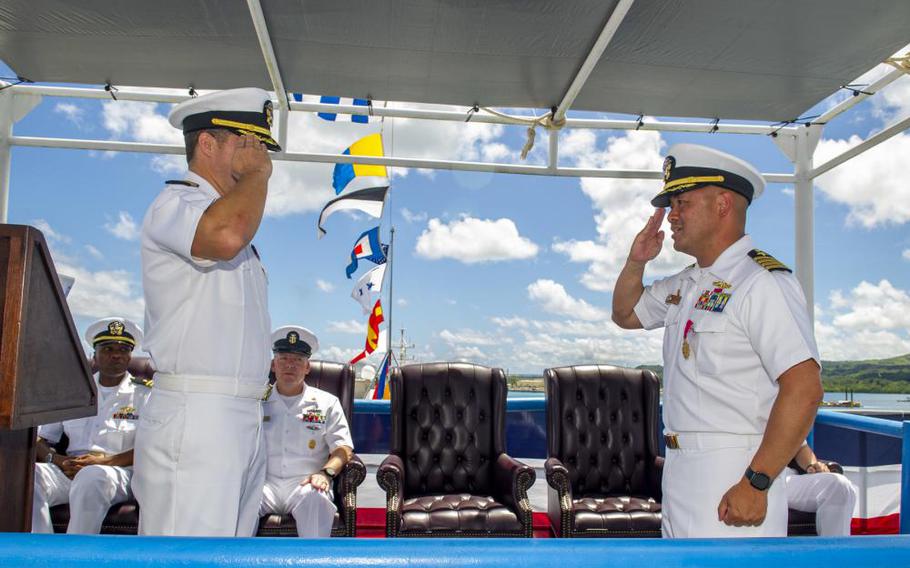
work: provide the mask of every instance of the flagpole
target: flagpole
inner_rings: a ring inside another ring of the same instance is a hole
[[[394,276],[393,272],[394,242],[395,229],[393,224],[390,229],[390,237],[389,252],[387,260],[389,275],[389,303],[387,307],[389,316],[388,318],[387,337],[387,355],[391,353],[392,347],[392,315],[394,302],[393,299],[393,288]]]

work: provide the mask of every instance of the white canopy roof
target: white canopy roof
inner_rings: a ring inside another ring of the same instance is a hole
[[[279,0],[249,1],[261,10],[280,77],[287,91],[412,102],[550,109],[559,105],[620,1],[616,0],[526,0],[519,2],[476,0],[335,0],[331,2]],[[910,3],[905,0],[751,0],[637,0],[616,19],[618,27],[571,105],[573,109],[648,115],[784,121],[795,117],[910,42]],[[17,74],[32,81],[214,89],[247,86],[274,87],[248,3],[241,0],[6,0],[0,12],[0,56]]]

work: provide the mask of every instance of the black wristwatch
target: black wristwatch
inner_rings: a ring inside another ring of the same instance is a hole
[[[330,479],[330,480],[335,478],[336,472],[333,468],[329,467],[327,467],[320,471]]]
[[[769,476],[763,473],[752,470],[751,467],[748,467],[744,475],[752,487],[760,491],[765,491],[769,489],[773,481]]]

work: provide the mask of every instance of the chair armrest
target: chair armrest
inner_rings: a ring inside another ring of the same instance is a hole
[[[558,458],[552,457],[546,460],[544,465],[547,484],[557,491],[561,501],[564,495],[568,497],[568,503],[572,503],[572,490],[569,477],[569,473],[567,469]]]
[[[401,524],[401,509],[404,498],[403,492],[404,488],[404,465],[401,457],[393,454],[386,457],[380,465],[377,471],[377,482],[386,493],[386,537],[396,537]]]
[[[355,454],[352,454],[351,458],[342,469],[340,473],[334,480],[333,487],[336,497],[337,502],[344,503],[346,496],[353,494],[356,504],[356,489],[364,482],[366,475],[366,467],[361,458]]]
[[[493,468],[493,487],[498,493],[497,497],[505,504],[519,510],[531,511],[530,504],[527,494],[528,489],[533,485],[536,479],[536,474],[533,468],[503,453],[497,458]]]

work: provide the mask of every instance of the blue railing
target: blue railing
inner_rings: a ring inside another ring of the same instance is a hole
[[[360,539],[202,538],[0,534],[0,563],[4,566],[95,568],[172,568],[178,566],[231,568],[273,566],[303,566],[307,568],[380,567],[422,566],[428,568],[462,566],[497,568],[519,564],[524,568],[550,568],[568,563],[579,566],[659,566],[663,568],[679,568],[697,566],[704,568],[765,568],[769,566],[902,566],[910,563],[910,536],[846,538],[703,539],[681,540],[641,539],[481,539]]]

